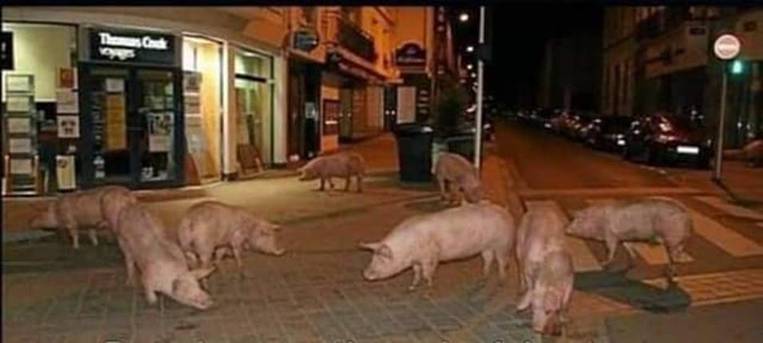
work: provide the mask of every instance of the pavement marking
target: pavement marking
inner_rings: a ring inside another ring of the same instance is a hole
[[[652,244],[641,242],[624,242],[623,244],[636,251],[639,256],[649,265],[663,265],[667,264],[669,260],[665,247],[661,244]],[[675,262],[678,263],[687,263],[695,261],[685,250]],[[590,199],[586,201],[592,205],[604,204],[613,202],[616,199],[607,198],[609,199]]]
[[[759,255],[763,255],[763,248],[755,242],[749,239],[735,231],[724,226],[709,217],[702,214],[692,209],[687,207],[694,223],[694,231],[711,243],[717,246],[734,257],[739,257]]]
[[[733,271],[679,276],[675,278],[679,288],[688,294],[692,298],[691,306],[716,304],[721,303],[759,298],[763,298],[763,269],[747,269]],[[667,288],[667,281],[663,278],[658,278],[640,281],[646,284],[662,288]]]
[[[710,196],[696,196],[692,198],[721,210],[725,212],[730,215],[738,217],[747,218],[755,220],[763,220],[763,213],[729,203],[722,199],[718,197]]]
[[[583,239],[575,237],[569,235],[565,235],[565,241],[571,253],[574,267],[576,271],[598,271],[602,270],[602,266]],[[547,201],[529,201],[525,203],[528,209],[547,206],[560,215],[566,221],[570,220],[566,213],[556,201],[545,200]]]
[[[565,196],[584,196],[588,195],[592,196],[611,195],[649,195],[664,194],[689,195],[706,194],[708,193],[695,188],[679,187],[611,187],[607,188],[581,188],[559,189],[523,189],[518,191],[519,195],[525,197],[542,197]]]

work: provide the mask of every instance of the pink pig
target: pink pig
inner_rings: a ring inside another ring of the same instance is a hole
[[[432,285],[434,273],[439,262],[465,258],[480,254],[483,259],[483,274],[487,276],[494,258],[498,263],[498,273],[501,280],[505,279],[505,270],[515,238],[515,226],[513,217],[504,209],[486,201],[476,204],[470,204],[445,210],[437,213],[412,217],[399,224],[381,241],[373,243],[362,243],[360,247],[374,251],[371,262],[363,273],[364,278],[370,281],[391,277],[410,267],[413,268],[414,275],[409,290],[415,289],[423,276],[428,286]]]
[[[574,272],[571,256],[567,250],[565,242],[564,221],[556,212],[549,208],[541,207],[532,209],[525,213],[521,219],[517,235],[517,257],[521,273],[520,281],[525,289],[517,308],[520,312],[532,306],[533,319],[532,324],[534,330],[540,333],[558,335],[561,330],[561,324],[566,323],[566,314],[574,283]]]
[[[365,161],[361,155],[353,152],[342,152],[330,155],[320,156],[310,161],[306,165],[299,169],[301,175],[299,181],[307,181],[320,179],[320,189],[322,192],[325,188],[325,183],[327,180],[332,190],[334,187],[332,177],[346,178],[345,191],[349,190],[352,175],[356,177],[357,191],[362,192],[363,177],[365,176]]]
[[[136,268],[140,271],[147,301],[151,304],[156,303],[157,297],[156,292],[162,293],[183,304],[203,310],[209,308],[213,303],[210,297],[200,286],[198,280],[207,277],[215,268],[189,270],[182,252],[175,242],[165,238],[163,224],[141,205],[137,204],[129,206],[120,212],[116,231],[119,244],[124,256],[127,272],[127,283],[132,284]]]
[[[482,197],[482,189],[478,172],[470,162],[460,155],[451,153],[441,153],[438,158],[435,169],[435,175],[438,182],[442,199],[446,201],[446,193],[451,192],[450,201],[456,200],[457,191],[463,192],[465,200],[470,203],[479,203]]]

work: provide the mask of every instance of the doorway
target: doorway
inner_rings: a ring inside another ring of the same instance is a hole
[[[82,72],[81,95],[83,129],[91,133],[82,138],[81,154],[83,170],[83,184],[93,186],[104,184],[121,184],[133,187],[147,188],[180,185],[183,180],[183,126],[180,72],[176,69],[126,66],[128,67],[84,63],[81,67]]]

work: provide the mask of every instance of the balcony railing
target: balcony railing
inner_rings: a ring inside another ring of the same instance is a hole
[[[355,54],[372,63],[376,61],[377,57],[373,37],[364,31],[355,24],[345,20],[339,19],[338,24],[337,41],[339,45]]]

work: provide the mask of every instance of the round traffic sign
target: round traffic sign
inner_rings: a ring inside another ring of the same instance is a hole
[[[714,45],[714,52],[717,58],[724,60],[729,60],[737,57],[740,52],[741,48],[741,43],[737,37],[731,34],[725,34],[720,36],[715,40]]]

